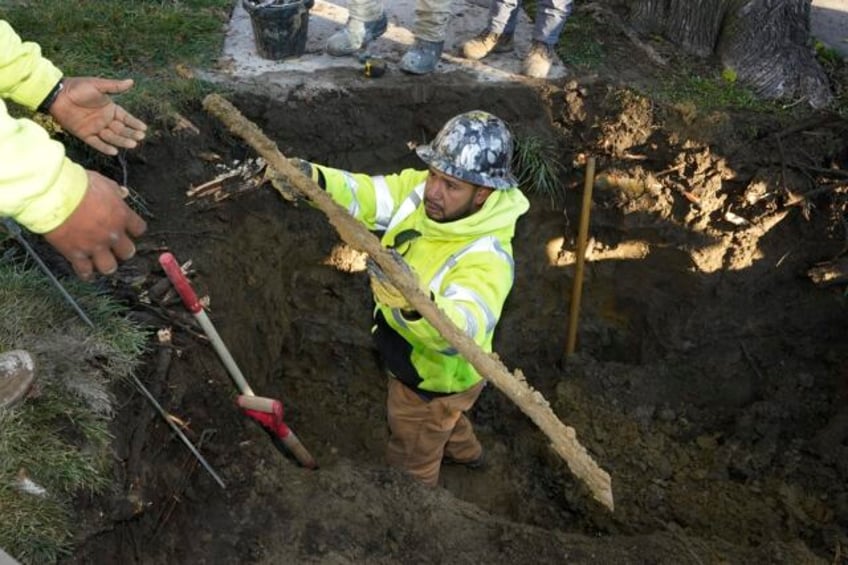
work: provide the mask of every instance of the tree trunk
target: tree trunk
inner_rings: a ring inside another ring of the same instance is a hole
[[[811,106],[819,108],[828,104],[832,98],[827,78],[816,60],[810,44],[810,0],[631,0],[625,3],[630,23],[641,32],[662,35],[689,53],[703,57],[716,54],[724,67],[733,70],[741,83],[767,99],[806,99]]]
[[[654,33],[662,35],[677,45],[683,47],[686,52],[702,57],[706,57],[714,54],[723,18],[730,0],[638,0],[631,3],[630,22],[643,33]]]
[[[806,98],[810,105],[817,108],[827,105],[832,99],[827,77],[815,58],[810,35],[810,0],[747,0],[726,16],[717,50],[724,66],[735,70],[741,79],[758,93],[768,98]]]

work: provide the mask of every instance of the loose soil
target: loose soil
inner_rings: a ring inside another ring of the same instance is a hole
[[[814,286],[806,270],[845,252],[845,188],[822,193],[800,205],[788,206],[788,193],[803,194],[836,169],[848,169],[848,129],[843,121],[820,115],[804,124],[751,114],[698,114],[694,109],[661,107],[596,75],[552,84],[480,84],[458,73],[431,81],[401,76],[364,90],[266,92],[257,84],[236,85],[230,100],[277,142],[283,153],[353,170],[383,173],[420,165],[406,143],[429,140],[448,118],[467,109],[484,108],[508,120],[517,135],[537,134],[555,142],[564,165],[565,202],[532,195],[532,210],[520,220],[515,241],[516,282],[497,332],[495,349],[509,368],[520,368],[613,479],[615,514],[596,504],[526,416],[494,387],[488,386],[471,415],[489,457],[483,471],[443,465],[440,488],[426,489],[382,463],[386,441],[385,380],[370,340],[371,299],[361,256],[343,244],[320,212],[302,202],[290,203],[265,186],[235,194],[240,182],[228,183],[229,199],[187,198],[186,191],[255,156],[200,109],[185,116],[196,128],[163,129],[128,158],[128,180],[150,209],[150,229],[121,277],[136,284],[124,290],[140,321],[174,328],[173,349],[153,348],[142,378],[198,445],[228,486],[222,490],[141,396],[127,387],[118,391],[124,402],[115,425],[115,496],[78,501],[83,516],[78,548],[69,563],[840,563],[848,551],[848,347],[844,286]],[[166,248],[191,265],[198,293],[210,296],[210,315],[257,394],[284,400],[286,420],[321,465],[316,472],[300,468],[234,407],[235,386],[174,295],[142,299],[163,276],[155,261]],[[574,243],[586,154],[599,157],[577,355],[562,359],[574,268]]]

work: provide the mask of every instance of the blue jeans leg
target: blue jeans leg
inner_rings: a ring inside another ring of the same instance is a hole
[[[498,34],[505,34],[510,35],[514,33],[518,18],[520,4],[520,0],[492,0],[490,8],[488,31]]]
[[[573,0],[540,0],[537,6],[537,10],[532,39],[549,45],[555,45],[559,38],[567,18],[572,10],[573,4]]]

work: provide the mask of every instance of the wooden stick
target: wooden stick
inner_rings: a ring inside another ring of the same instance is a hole
[[[470,338],[456,327],[420,289],[417,282],[398,265],[390,253],[381,245],[380,241],[315,183],[289,162],[272,141],[254,124],[246,118],[231,104],[219,95],[212,94],[204,98],[203,107],[222,122],[232,133],[243,139],[298,190],[324,212],[343,240],[355,249],[368,253],[387,275],[413,307],[487,379],[516,404],[551,440],[553,449],[564,459],[571,471],[587,485],[593,497],[612,512],[614,505],[610,476],[595,462],[576,438],[576,431],[559,420],[543,396],[529,386],[519,369],[512,375],[495,354],[487,354]]]
[[[588,231],[595,172],[595,157],[589,157],[586,168],[583,194],[576,253],[576,266],[574,282],[572,288],[566,347],[566,357],[574,353],[576,345],[580,306],[582,294],[583,278]]]

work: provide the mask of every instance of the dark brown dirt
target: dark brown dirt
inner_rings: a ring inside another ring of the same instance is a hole
[[[831,175],[814,169],[846,169],[847,124],[829,118],[777,137],[788,126],[756,115],[697,115],[663,107],[595,78],[534,90],[526,86],[478,85],[455,76],[437,88],[405,77],[363,92],[311,93],[304,90],[273,97],[255,87],[242,87],[232,100],[290,155],[377,174],[417,164],[405,142],[428,140],[448,117],[479,106],[506,118],[518,135],[533,133],[557,140],[567,167],[565,213],[540,196],[519,224],[515,246],[517,281],[498,330],[496,349],[508,367],[521,369],[612,477],[617,511],[610,515],[593,501],[529,420],[492,386],[485,391],[472,416],[490,458],[483,472],[445,466],[440,489],[426,490],[383,464],[385,382],[369,339],[371,300],[360,257],[341,243],[318,210],[285,201],[265,187],[217,203],[188,199],[184,192],[253,155],[200,110],[188,116],[199,130],[161,131],[129,158],[129,180],[154,215],[139,258],[122,269],[147,289],[163,276],[155,266],[159,251],[168,247],[183,261],[193,260],[195,288],[211,298],[209,313],[257,394],[284,400],[287,421],[322,466],[318,471],[304,470],[275,450],[266,436],[234,408],[235,389],[208,343],[175,325],[175,358],[164,381],[153,372],[142,376],[170,411],[189,424],[190,434],[228,485],[222,491],[139,396],[122,391],[127,403],[116,423],[116,498],[80,501],[85,527],[72,562],[171,563],[823,563],[840,561],[848,550],[848,416],[848,357],[844,287],[815,287],[805,270],[844,251],[845,190],[835,189],[801,206],[787,206],[787,192],[804,193]],[[561,362],[575,262],[573,246],[585,154],[599,157],[577,356]],[[139,317],[156,316],[157,304],[136,306]]]

